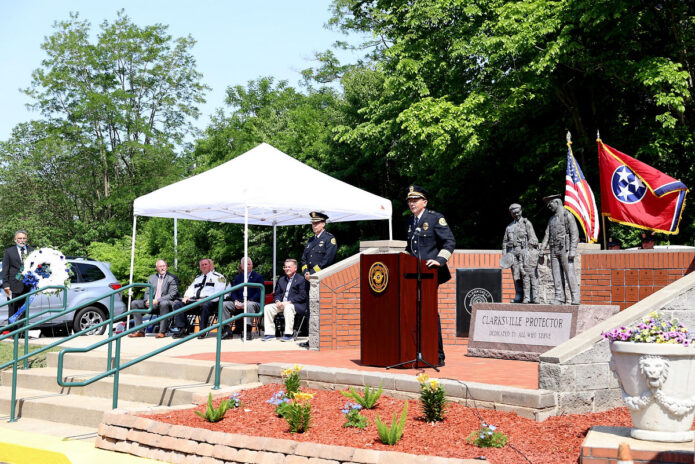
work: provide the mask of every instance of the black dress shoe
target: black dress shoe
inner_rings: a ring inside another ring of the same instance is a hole
[[[437,367],[441,367],[445,366],[445,360],[443,359],[439,359],[439,362]]]
[[[234,335],[229,329],[224,329],[222,332],[222,337],[220,337],[224,340],[233,339]]]
[[[246,335],[246,340],[253,340],[253,336],[251,332],[249,330]]]
[[[180,332],[176,332],[172,337],[174,339],[179,339],[185,337],[186,335],[185,331],[178,331]]]

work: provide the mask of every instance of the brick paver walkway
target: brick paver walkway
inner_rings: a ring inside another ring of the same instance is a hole
[[[466,381],[534,389],[538,389],[538,362],[518,361],[471,357],[465,356],[467,349],[465,345],[445,346],[446,364],[438,373],[431,369],[425,370],[431,377],[456,379]],[[361,365],[360,360],[360,349],[345,349],[344,350],[304,351],[269,351],[223,352],[220,359],[224,362],[259,364],[278,362],[373,371],[410,374],[416,374],[422,370],[408,369],[397,369],[387,370],[383,368]],[[201,353],[182,357],[203,360],[214,360],[214,353]],[[263,343],[259,339],[248,343]]]

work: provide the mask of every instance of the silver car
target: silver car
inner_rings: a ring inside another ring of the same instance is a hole
[[[67,308],[73,308],[122,287],[117,280],[111,271],[109,263],[78,257],[67,257],[67,262],[71,264],[72,271],[71,282],[67,292]],[[42,336],[64,335],[71,331],[80,331],[91,327],[108,319],[110,297],[106,297],[82,308],[46,322],[41,327]],[[30,315],[54,308],[58,312],[63,309],[63,293],[51,294],[45,294],[41,293],[36,295],[30,306]],[[114,296],[114,311],[116,315],[124,313],[127,309],[119,293]],[[8,307],[3,305],[0,309],[0,321],[8,321]],[[99,335],[105,333],[106,325],[87,333]],[[49,313],[36,320],[31,320],[30,323],[49,318],[54,314]],[[6,301],[3,293],[3,297],[0,302]]]

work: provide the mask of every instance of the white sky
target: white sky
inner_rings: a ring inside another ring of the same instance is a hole
[[[190,35],[198,41],[192,51],[197,60],[197,70],[203,74],[203,82],[213,88],[207,95],[207,103],[200,107],[202,114],[197,123],[198,127],[204,128],[215,109],[224,106],[224,90],[231,85],[245,85],[250,80],[265,76],[272,76],[279,80],[288,80],[291,85],[298,85],[301,70],[317,64],[313,60],[314,52],[327,50],[337,40],[349,40],[344,34],[323,27],[329,18],[329,0],[259,0],[200,0],[194,1],[168,0],[151,0],[104,2],[97,0],[0,0],[0,140],[7,140],[13,127],[19,123],[40,118],[39,114],[29,111],[24,107],[31,100],[18,90],[29,87],[32,71],[38,68],[45,55],[40,46],[46,37],[52,34],[54,22],[69,19],[69,12],[79,12],[80,18],[90,21],[93,33],[100,32],[99,26],[104,20],[113,21],[118,10],[122,8],[135,24],[141,27],[157,23],[169,25],[168,33],[174,38]],[[343,62],[354,61],[355,55],[344,53],[338,55]]]

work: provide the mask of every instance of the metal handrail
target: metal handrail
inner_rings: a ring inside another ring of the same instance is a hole
[[[109,324],[109,336],[113,335],[113,321],[127,317],[131,312],[147,313],[151,310],[135,310],[127,311],[119,315],[114,316],[114,307],[115,295],[132,288],[153,287],[149,284],[133,283],[110,292],[69,309],[49,309],[29,316],[29,304],[25,310],[24,317],[5,327],[12,327],[24,322],[24,326],[14,329],[7,334],[0,336],[0,342],[10,337],[14,337],[13,359],[0,365],[0,371],[12,364],[12,379],[10,413],[10,422],[16,422],[16,397],[17,367],[19,362],[24,362],[24,369],[28,368],[28,359],[72,339],[90,332],[99,327]],[[49,321],[97,302],[109,296],[109,320],[74,333],[55,342],[37,349],[31,352],[28,351],[28,343],[27,332],[42,325]],[[56,289],[63,290],[63,307],[67,307],[67,288],[63,286],[47,286],[42,289],[33,291],[8,301],[0,306],[19,300],[48,289]],[[20,333],[24,333],[24,355],[18,358],[18,338]],[[28,321],[48,313],[57,313],[48,318],[29,324]],[[108,349],[107,370],[110,366],[112,345],[110,344]],[[149,297],[151,304],[152,296]]]
[[[5,306],[23,299],[25,300],[26,308],[23,315],[14,322],[3,327],[4,331],[16,326],[19,329],[16,334],[17,338],[22,332],[25,340],[24,347],[24,355],[28,354],[27,332],[28,328],[21,329],[20,326],[23,322],[26,327],[29,320],[43,315],[50,312],[60,311],[60,309],[53,310],[49,309],[33,315],[29,316],[30,302],[30,297],[48,290],[58,290],[62,291],[63,297],[63,309],[67,308],[67,297],[66,286],[45,286],[41,289],[36,289],[0,304],[0,307]],[[0,341],[15,335],[14,330],[9,330],[9,333],[0,337]],[[24,369],[28,368],[28,362],[25,358],[24,363]],[[14,355],[15,359],[17,355],[16,349]],[[3,365],[0,369],[7,366]]]
[[[163,315],[133,327],[115,335],[110,334],[108,338],[87,347],[79,348],[66,348],[60,351],[58,356],[57,379],[59,385],[65,387],[80,387],[85,386],[111,375],[114,375],[113,389],[112,408],[117,409],[119,388],[119,376],[121,370],[150,358],[208,332],[217,329],[214,390],[220,389],[220,365],[222,330],[223,326],[239,319],[247,317],[258,317],[264,314],[265,289],[264,284],[245,282],[222,291]],[[196,333],[192,333],[168,344],[131,360],[121,365],[120,358],[122,338],[131,334],[142,330],[161,321],[186,312],[195,307],[218,298],[218,307],[217,322]],[[116,342],[114,364],[105,371],[89,379],[77,382],[62,381],[63,361],[65,353],[85,353],[114,341]],[[257,287],[261,290],[260,309],[259,313],[242,313],[223,320],[223,307],[224,303],[223,296],[244,286],[249,287]],[[99,327],[107,322],[103,322],[93,327]],[[150,308],[152,307],[150,297]]]

